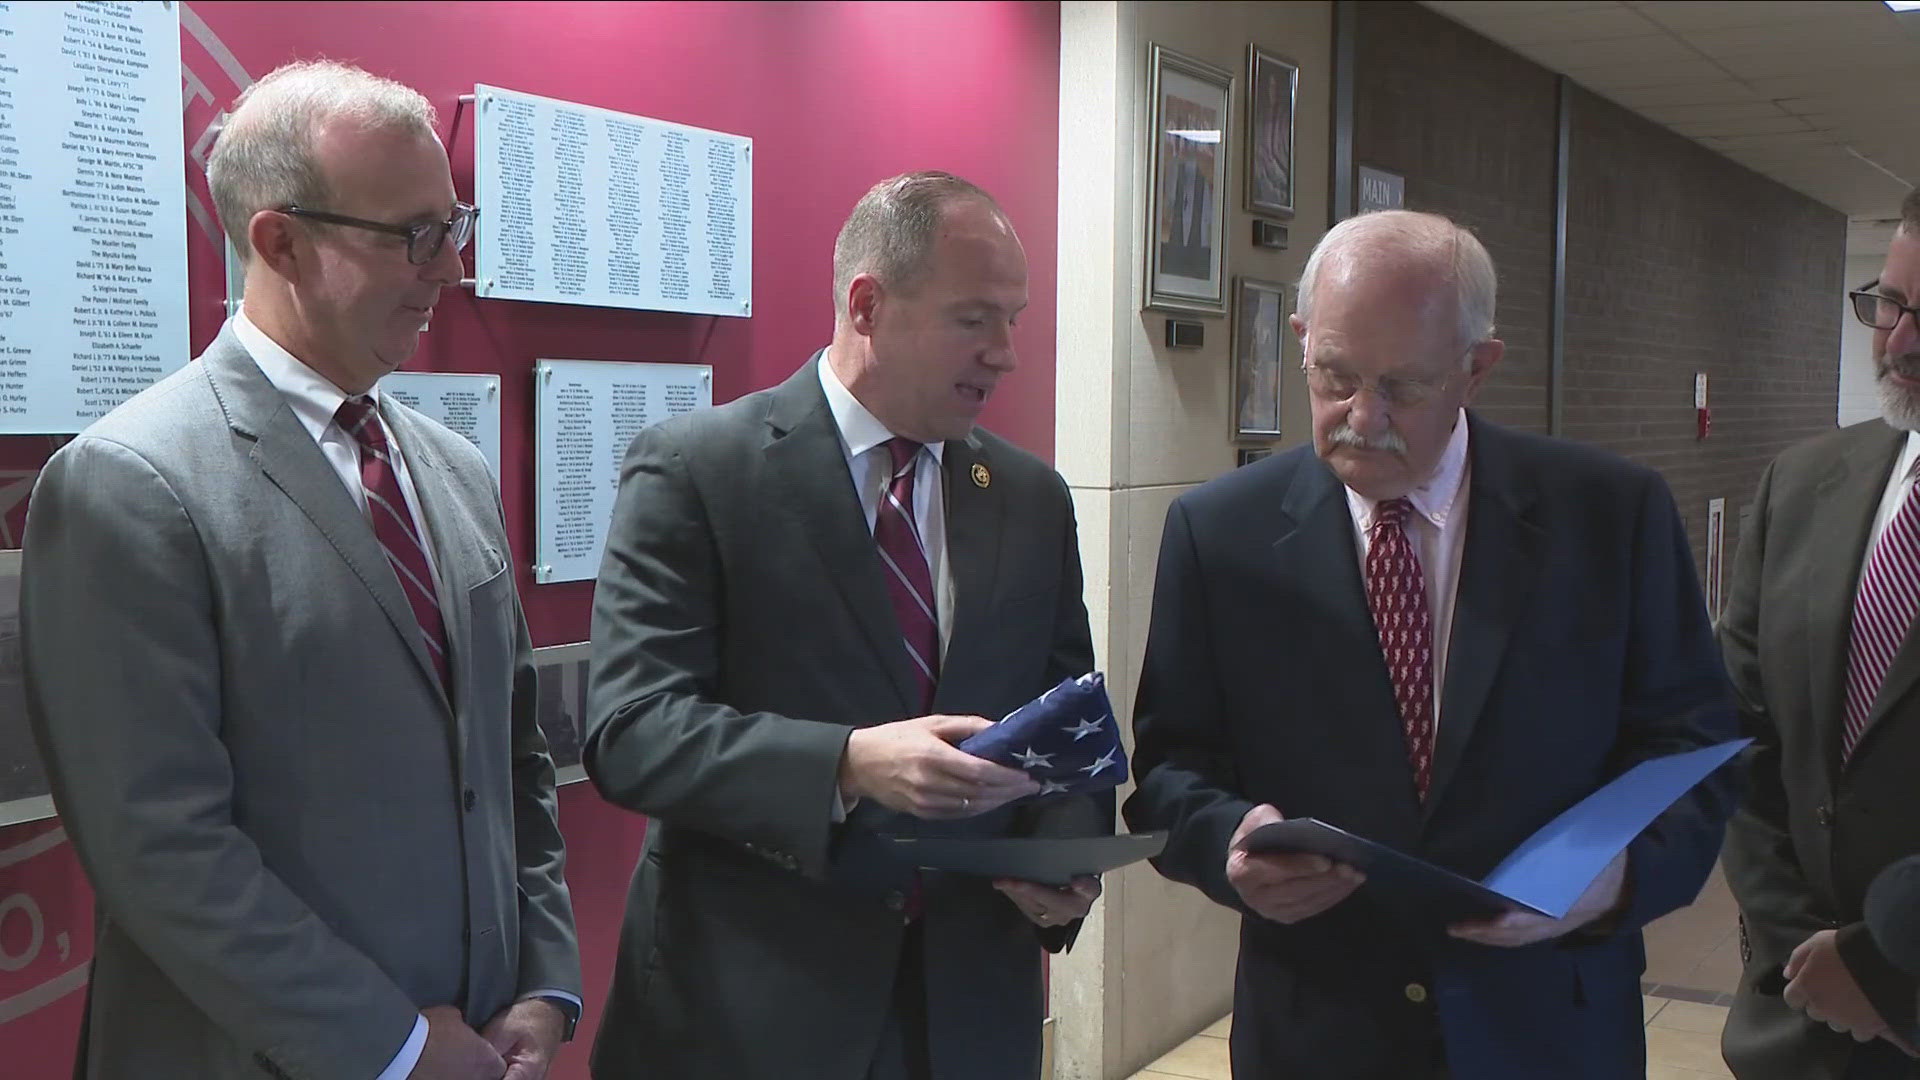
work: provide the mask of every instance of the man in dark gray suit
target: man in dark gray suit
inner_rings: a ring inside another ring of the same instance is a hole
[[[608,800],[654,818],[634,880],[609,1006],[593,1052],[594,1075],[605,1080],[891,1080],[1037,1077],[1043,1009],[1040,947],[1064,949],[1099,889],[1091,878],[1067,889],[916,871],[890,854],[885,836],[1085,835],[1111,831],[1111,800],[1078,796],[1015,804],[1037,790],[1023,773],[980,761],[951,745],[1093,663],[1072,508],[1063,480],[1041,461],[973,425],[994,386],[1014,365],[1013,322],[1028,301],[1025,255],[1006,216],[983,190],[945,173],[915,173],[879,183],[856,206],[836,242],[834,342],[778,387],[644,430],[627,457],[596,596],[586,769]]]
[[[30,507],[22,601],[28,709],[65,823],[98,896],[98,937],[77,1075],[88,1077],[539,1080],[579,1005],[579,971],[549,759],[536,722],[532,651],[514,587],[497,488],[480,455],[463,439],[374,389],[413,352],[441,288],[458,280],[473,210],[457,202],[430,104],[413,90],[339,64],[286,66],[251,87],[226,125],[208,169],[223,223],[247,263],[245,305],[203,355],[94,424],[48,463]]]
[[[1920,638],[1913,633],[1920,588],[1920,500],[1913,494],[1920,442],[1920,192],[1909,193],[1880,278],[1851,295],[1854,315],[1873,329],[1873,355],[1882,416],[1791,447],[1763,475],[1737,558],[1719,638],[1755,745],[1748,753],[1752,797],[1730,823],[1723,859],[1729,884],[1740,905],[1746,970],[1721,1041],[1725,1059],[1740,1080],[1870,1080],[1920,1077],[1907,1036],[1915,1031],[1916,978],[1889,961],[1864,921],[1863,901],[1877,874],[1904,857],[1920,854],[1920,693]]]

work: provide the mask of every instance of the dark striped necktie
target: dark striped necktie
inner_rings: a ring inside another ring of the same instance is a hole
[[[1920,500],[1915,499],[1915,489],[1910,488],[1869,556],[1853,606],[1841,758],[1848,761],[1868,727],[1876,698],[1894,658],[1904,642],[1920,608]]]
[[[913,517],[915,468],[922,444],[897,437],[884,444],[891,457],[891,478],[876,513],[874,535],[885,576],[890,599],[921,694],[921,710],[930,711],[940,666],[940,640],[929,560]]]
[[[360,474],[372,529],[411,606],[443,688],[451,690],[444,624],[425,547],[424,536],[410,512],[391,461],[391,449],[371,398],[361,397],[347,399],[336,412],[336,421],[360,446]]]

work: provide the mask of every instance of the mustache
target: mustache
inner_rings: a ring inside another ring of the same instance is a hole
[[[1883,375],[1890,370],[1898,371],[1901,375],[1909,377],[1920,376],[1920,351],[1896,356],[1887,356],[1883,355],[1875,357],[1877,374]]]
[[[1332,445],[1360,450],[1379,451],[1396,454],[1404,454],[1407,448],[1403,438],[1392,428],[1378,438],[1369,439],[1355,432],[1348,423],[1343,422],[1329,433],[1328,440]]]

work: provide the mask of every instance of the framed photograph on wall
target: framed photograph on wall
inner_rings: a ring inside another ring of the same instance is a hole
[[[1299,66],[1288,60],[1250,44],[1248,92],[1248,135],[1246,205],[1252,212],[1290,219],[1294,211],[1294,118]]]
[[[1287,289],[1284,285],[1241,277],[1236,279],[1232,360],[1232,397],[1233,436],[1237,439],[1273,439],[1281,437],[1281,389],[1284,378],[1285,341],[1289,335]]]
[[[1147,264],[1147,306],[1153,309],[1215,314],[1225,313],[1225,197],[1228,179],[1230,116],[1234,76],[1230,72],[1154,45],[1150,49],[1149,99],[1151,103]]]

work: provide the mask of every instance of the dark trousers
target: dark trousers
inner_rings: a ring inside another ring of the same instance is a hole
[[[874,1059],[868,1071],[868,1080],[932,1080],[928,1048],[924,937],[920,922],[909,923],[904,934],[891,1005]]]
[[[1877,1040],[1860,1047],[1856,1050],[1844,1075],[1846,1080],[1920,1080],[1920,1063],[1884,1041]]]

